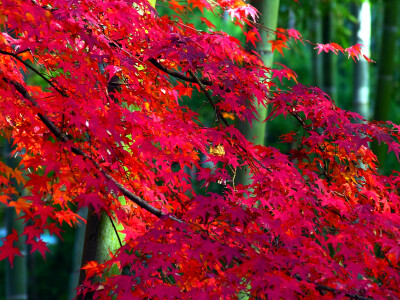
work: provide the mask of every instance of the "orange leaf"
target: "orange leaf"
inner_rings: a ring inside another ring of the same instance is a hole
[[[29,202],[27,202],[27,200],[23,198],[20,198],[16,201],[11,201],[9,204],[9,206],[14,206],[16,211],[18,215],[20,214],[21,210],[24,212],[28,211],[31,205],[31,203]]]
[[[255,43],[256,42],[260,40],[260,36],[258,31],[254,26],[253,29],[247,32],[244,31],[244,33],[246,37],[246,41],[248,44],[249,40],[253,45],[254,47],[256,46]]]
[[[22,184],[26,182],[25,177],[24,179],[23,175],[22,171],[21,171],[17,168],[13,170],[13,177],[16,179],[18,184]]]
[[[283,48],[289,48],[284,41],[280,40],[272,41],[273,40],[267,42],[270,43],[272,47],[272,52],[274,52],[276,50],[280,52],[283,57],[284,55],[282,49]]]

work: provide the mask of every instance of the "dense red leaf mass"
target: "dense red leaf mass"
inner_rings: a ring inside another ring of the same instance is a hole
[[[23,233],[30,245],[44,254],[46,249],[40,237],[45,229],[60,236],[59,225],[65,222],[73,226],[79,219],[75,208],[91,205],[97,212],[105,211],[123,226],[124,244],[108,262],[86,265],[87,276],[102,276],[102,282],[85,280],[85,288],[96,291],[98,297],[114,295],[121,299],[170,299],[235,298],[241,295],[272,299],[336,297],[400,297],[400,231],[398,172],[388,176],[379,175],[376,158],[367,145],[373,139],[385,144],[398,156],[400,149],[398,124],[367,122],[356,114],[339,109],[325,93],[318,89],[297,84],[283,91],[275,86],[275,80],[295,79],[295,73],[282,64],[276,71],[266,68],[257,57],[244,50],[239,41],[222,32],[200,31],[173,18],[161,17],[146,1],[1,0],[0,20],[3,31],[0,35],[0,126],[2,135],[13,140],[22,158],[30,196],[11,202],[15,190],[8,183],[11,178],[23,180],[20,173],[0,163],[1,202],[15,207],[25,221],[30,220]],[[256,117],[255,106],[269,104],[272,109],[268,120],[280,115],[296,120],[303,129],[284,136],[282,141],[296,144],[295,150],[287,155],[274,148],[254,145],[246,140],[226,117],[250,121]],[[261,28],[252,27],[258,12],[241,1],[191,1],[187,4],[177,0],[169,3],[178,12],[188,9],[211,10],[218,14],[218,5],[228,10],[233,18],[248,25],[247,39],[254,43]],[[187,107],[184,96],[191,96],[194,89],[206,94],[207,104],[215,110],[215,124],[208,128],[199,121],[197,113]],[[287,39],[303,40],[299,32],[280,29],[276,40],[270,41],[279,52],[286,46]],[[18,238],[15,231],[4,239],[0,258],[12,258],[19,253],[13,244]],[[359,44],[345,50],[336,44],[316,46],[319,51],[345,51],[354,59],[361,55]],[[247,165],[253,182],[244,186],[234,182],[236,170]],[[26,84],[23,74],[28,71],[41,76],[42,86]],[[125,270],[119,275],[108,276],[107,270],[114,264]],[[201,190],[193,188],[192,181],[201,182]],[[216,185],[223,192],[217,193],[210,188]],[[202,22],[212,27],[208,20],[202,17]]]

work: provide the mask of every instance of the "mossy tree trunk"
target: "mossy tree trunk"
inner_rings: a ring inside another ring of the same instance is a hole
[[[110,258],[110,252],[114,253],[120,246],[120,239],[116,230],[117,228],[110,217],[108,216],[106,212],[102,212],[100,215],[95,212],[93,208],[89,208],[86,227],[84,244],[81,263],[82,266],[86,265],[88,262],[95,261],[98,263],[102,263]],[[85,278],[85,270],[81,270],[79,280],[79,286],[82,285]],[[79,299],[86,300],[93,299],[93,293],[88,293],[85,297]],[[110,274],[116,274],[119,272],[116,266],[110,271]]]
[[[98,263],[102,263],[110,258],[110,252],[114,253],[119,249],[122,244],[123,236],[117,231],[123,229],[122,225],[113,223],[112,216],[109,216],[105,211],[97,214],[93,208],[89,207],[86,221],[85,236],[81,262],[81,268],[91,261],[95,261]],[[79,278],[78,289],[82,285],[85,278],[85,271],[81,269]],[[85,297],[81,297],[80,300],[92,300],[94,292],[85,294]],[[113,266],[111,270],[109,270],[109,274],[115,274],[119,273],[119,269],[117,266]],[[149,0],[150,4],[155,8],[156,0]]]

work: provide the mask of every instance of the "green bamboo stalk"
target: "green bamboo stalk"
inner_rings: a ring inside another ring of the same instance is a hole
[[[377,92],[376,93],[374,115],[374,120],[379,121],[383,121],[388,120],[389,116],[390,108],[393,103],[393,85],[394,81],[393,76],[395,69],[395,56],[398,50],[396,46],[397,39],[398,39],[399,26],[400,0],[384,0],[384,16],[382,32],[382,39],[379,59]],[[382,168],[384,168],[387,151],[387,147],[381,146],[376,143],[372,143],[372,148],[378,159]]]
[[[81,263],[82,267],[91,261],[95,261],[99,263],[103,263],[110,258],[110,252],[114,253],[121,247],[119,234],[115,231],[121,229],[121,226],[116,226],[108,215],[104,211],[99,215],[95,212],[93,208],[89,208],[87,219],[86,230]],[[81,286],[85,278],[85,270],[81,270],[79,280],[79,286]],[[113,266],[111,270],[109,270],[109,275],[120,273],[117,266]],[[79,299],[86,300],[93,299],[93,293],[89,293],[84,297]]]
[[[121,224],[115,224],[111,217],[105,212],[101,212],[99,216],[92,207],[89,207],[85,232],[85,236],[81,262],[82,267],[91,261],[95,261],[99,263],[102,263],[106,261],[110,258],[110,252],[114,253],[122,246],[122,234],[117,232],[123,228]],[[78,289],[82,285],[86,276],[85,271],[81,269],[78,285]],[[118,266],[113,266],[108,275],[119,274],[120,272]],[[92,300],[94,292],[85,294],[85,297],[79,297],[80,300]],[[150,4],[155,8],[156,0],[150,0]]]
[[[24,300],[28,299],[27,270],[27,257],[26,259],[27,248],[23,238],[20,236],[19,241],[15,244],[23,255],[14,257],[13,266],[12,268],[8,260],[6,260],[5,282],[6,290],[6,300]],[[23,221],[18,219],[15,208],[11,207],[7,207],[5,210],[5,223],[7,234],[11,233],[14,229],[21,235],[24,229]],[[10,143],[4,138],[0,138],[2,150],[0,153],[0,159],[4,161],[9,167],[14,168],[19,166],[20,159],[11,157],[11,153],[12,149]],[[12,184],[15,186],[17,191],[21,194],[23,193],[23,187],[17,184],[16,180],[12,180]],[[13,195],[11,200],[16,201],[18,200],[18,195]]]
[[[337,55],[331,52],[327,53],[321,53],[323,56],[322,62],[323,68],[322,88],[333,100],[337,100],[336,79],[337,67]],[[334,41],[334,14],[333,16],[334,9],[332,1],[322,1],[322,33],[323,43],[329,43]]]
[[[261,105],[257,105],[258,120],[253,120],[252,125],[247,122],[243,122],[237,121],[237,127],[248,140],[253,142],[258,145],[265,145],[266,137],[266,123],[262,121],[267,117],[267,108]],[[279,0],[259,0],[252,3],[258,10],[261,14],[259,22],[265,27],[269,29],[274,29],[277,27],[279,7]],[[266,41],[273,39],[275,35],[264,30],[260,30],[261,42],[256,45],[256,50],[260,55],[265,66],[272,67],[273,61],[273,56],[271,44]],[[246,184],[250,183],[250,180],[247,174],[248,169],[244,168],[239,170],[238,170],[236,178],[237,183]]]
[[[312,16],[309,23],[310,27],[310,32],[311,40],[318,43],[322,42],[322,18],[321,11],[319,5],[320,0],[315,0],[312,10]],[[312,84],[317,87],[322,88],[323,84],[323,74],[322,55],[317,55],[315,49],[311,48],[312,54],[312,68],[311,72],[312,78]]]
[[[7,260],[6,262],[6,300],[24,300],[28,299],[27,270],[26,245],[21,235],[19,241],[15,244],[23,255],[14,257],[13,266],[12,268],[10,264]],[[17,215],[13,207],[7,207],[6,210],[6,218],[5,216],[7,233],[11,233],[14,228],[18,233],[18,234],[22,234],[24,227],[23,221],[17,219]],[[16,197],[13,201],[17,201]]]
[[[85,234],[86,224],[80,223],[77,227],[75,232],[75,236],[73,252],[72,259],[72,270],[70,276],[69,288],[68,293],[68,299],[73,300],[76,295],[76,288],[79,283],[81,263],[83,252],[83,247],[85,239]],[[87,217],[88,212],[88,208],[83,208],[77,213],[83,218]]]
[[[353,97],[353,103],[354,111],[368,119],[369,115],[369,66],[367,61],[361,58],[354,66],[354,74]],[[354,44],[358,43],[364,45],[363,50],[366,55],[369,56],[370,46],[371,22],[370,5],[369,0],[365,0],[360,4],[355,4],[355,12],[358,21],[354,29]]]

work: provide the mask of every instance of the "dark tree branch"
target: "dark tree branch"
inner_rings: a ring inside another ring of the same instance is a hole
[[[315,285],[317,290],[330,292],[335,294],[339,294],[342,293],[338,290],[334,288],[333,288],[317,283],[310,281],[312,280],[306,279],[307,282]],[[373,298],[361,296],[361,295],[347,293],[343,294],[347,297],[351,299],[362,300],[373,300]],[[295,275],[294,278],[300,281],[304,280],[298,275]]]
[[[304,129],[305,130],[308,132],[307,126],[308,128],[308,126],[305,121],[293,108],[293,112],[292,110],[291,114],[300,124]],[[331,177],[328,172],[328,167],[326,163],[326,160],[323,161],[325,162],[324,165],[322,167],[323,174],[327,180],[331,181]],[[321,145],[317,145],[322,154],[323,153],[325,152],[325,148],[324,150]],[[313,131],[315,132],[320,135],[322,135],[317,131]],[[321,157],[323,158],[322,155]]]
[[[110,175],[107,171],[102,168],[96,160],[84,152],[80,149],[76,147],[71,147],[71,150],[74,154],[79,155],[92,162],[99,172],[108,180],[113,183],[124,196],[136,204],[140,207],[146,210],[152,214],[160,218],[167,216],[171,219],[178,222],[182,223],[183,221],[173,216],[167,215],[160,210],[154,207],[144,200],[137,196],[127,189]],[[68,136],[64,133],[50,120],[48,116],[38,113],[38,117],[53,134],[57,139],[65,143],[68,142],[72,142]],[[39,107],[39,106],[35,99],[33,99],[23,85],[16,81],[3,78],[4,81],[11,85],[27,100],[35,107]]]
[[[198,83],[196,79],[184,75],[176,71],[174,71],[170,70],[157,61],[155,58],[149,58],[148,61],[154,65],[156,67],[167,74],[179,79],[189,82],[194,83]],[[202,79],[201,82],[204,85],[211,86],[212,84],[212,82],[208,80]]]
[[[222,115],[218,107],[216,107],[211,97],[208,93],[205,87],[199,78],[190,70],[189,71],[189,72],[191,76],[195,81],[195,83],[199,84],[200,88],[205,95],[208,100],[210,104],[213,108],[217,116],[223,121],[226,126],[230,126],[229,125],[227,121]]]
[[[35,68],[21,59],[21,58],[17,55],[30,50],[27,49],[27,50],[22,51],[15,54],[13,53],[1,50],[0,49],[0,53],[6,55],[11,56],[23,64],[39,76],[47,83],[52,87],[64,97],[66,97],[68,96],[66,92],[62,90],[57,87],[47,78],[40,72]]]
[[[53,8],[49,5],[45,5],[40,7],[42,7],[42,8],[51,12],[53,12],[59,9],[57,8]],[[36,0],[31,0],[32,3],[38,6],[40,6],[40,4],[38,4]]]

